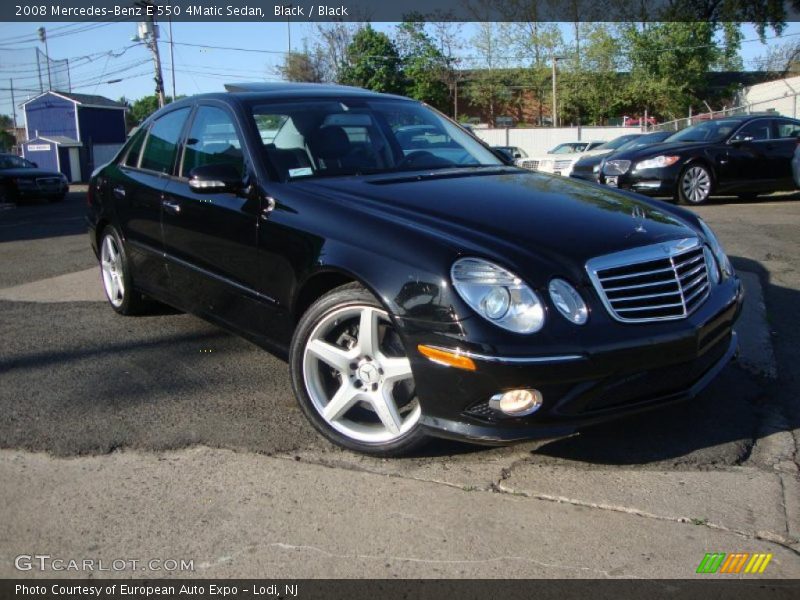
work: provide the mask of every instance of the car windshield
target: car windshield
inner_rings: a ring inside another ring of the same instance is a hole
[[[9,156],[0,156],[0,169],[28,168],[34,168],[32,164],[28,161],[23,158],[7,155]]]
[[[437,113],[415,102],[398,100],[348,99],[323,99],[271,104],[253,104],[251,111],[269,161],[282,179],[291,179],[454,168],[505,166],[500,159],[466,132]]]
[[[637,149],[643,147],[664,141],[667,138],[672,134],[660,132],[638,136],[624,144],[617,149],[620,151],[625,151]]]
[[[636,134],[620,136],[595,148],[597,150],[615,150],[621,148],[632,140],[642,136]]]
[[[667,142],[720,142],[727,138],[741,123],[739,120],[723,120],[712,120],[693,125],[674,134],[665,140]]]
[[[564,143],[558,145],[549,152],[551,154],[566,154],[571,153],[582,152],[586,147],[588,143]]]

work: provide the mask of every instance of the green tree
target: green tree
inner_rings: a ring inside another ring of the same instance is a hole
[[[379,32],[368,25],[356,34],[347,49],[347,63],[342,69],[340,75],[341,83],[361,87],[379,92],[395,93],[402,94],[404,90],[404,78],[401,66],[401,61],[397,49],[392,41],[386,34]]]
[[[132,102],[124,97],[120,98],[119,102],[129,107],[126,113],[126,123],[129,129],[138,125],[159,108],[158,105],[158,97],[155,94],[146,96]],[[166,103],[174,101],[170,96],[166,96]],[[178,95],[177,100],[186,96],[184,95]]]
[[[429,104],[442,111],[447,111],[449,107],[449,92],[447,84],[448,68],[447,60],[440,50],[435,46],[432,39],[425,30],[425,24],[421,21],[406,21],[397,26],[396,43],[403,65],[403,71],[406,79],[405,86],[405,94],[411,97]]]
[[[476,106],[492,123],[497,116],[501,116],[501,110],[511,98],[511,90],[505,80],[507,74],[503,70],[507,63],[505,38],[507,37],[507,24],[488,22],[480,22],[478,26],[478,31],[472,40],[473,48],[477,55],[475,65],[466,88],[466,94],[472,105]]]
[[[278,72],[283,79],[287,81],[298,82],[309,82],[318,83],[324,81],[324,68],[322,64],[322,57],[320,51],[310,51],[307,47],[301,52],[290,52],[284,58],[284,63],[277,68]]]

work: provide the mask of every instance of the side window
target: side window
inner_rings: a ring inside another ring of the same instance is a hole
[[[171,172],[180,135],[189,112],[189,108],[182,108],[166,114],[155,121],[150,129],[141,160],[140,168],[166,173]]]
[[[746,141],[758,141],[771,139],[771,121],[767,119],[760,119],[751,122],[742,127],[735,136],[735,140]]]
[[[233,166],[241,176],[244,171],[244,161],[241,143],[236,131],[232,117],[228,112],[220,108],[208,106],[200,106],[196,112],[186,142],[181,173],[186,178],[194,168],[202,166],[223,164]]]
[[[131,167],[137,167],[138,165],[142,147],[148,130],[144,128],[138,130],[133,136],[128,150],[123,161],[123,165]]]
[[[784,120],[777,120],[776,122],[777,138],[797,138],[800,134],[800,123],[794,121]]]

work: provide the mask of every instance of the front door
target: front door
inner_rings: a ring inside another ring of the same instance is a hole
[[[174,177],[169,179],[164,194],[162,219],[165,251],[168,261],[173,289],[188,310],[209,316],[241,330],[257,329],[261,304],[266,300],[259,293],[259,272],[257,266],[257,236],[259,208],[259,196],[251,191],[255,186],[244,185],[251,176],[243,150],[242,137],[233,115],[224,106],[200,104],[196,109],[184,143],[183,157]],[[194,168],[213,164],[232,165],[242,176],[242,189],[236,192],[197,192],[189,186],[189,178]]]

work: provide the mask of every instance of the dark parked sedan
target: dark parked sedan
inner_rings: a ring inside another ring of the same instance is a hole
[[[338,86],[275,84],[236,86],[236,91],[182,99],[150,116],[113,161],[92,175],[88,200],[89,237],[100,262],[102,282],[110,304],[119,314],[135,314],[152,298],[210,320],[288,359],[293,389],[303,413],[324,436],[347,448],[383,456],[411,451],[430,435],[497,443],[572,432],[579,426],[692,397],[717,375],[737,350],[733,326],[741,307],[742,289],[716,237],[701,219],[688,211],[629,193],[515,168],[452,122],[417,101]],[[404,134],[412,124],[426,126],[424,148]]]
[[[12,154],[0,154],[0,202],[19,202],[27,199],[40,198],[46,199],[52,202],[63,200],[68,190],[67,178],[61,173],[38,168],[36,164]]]
[[[570,177],[596,182],[601,181],[601,167],[603,162],[607,159],[611,157],[617,152],[623,152],[640,148],[662,142],[665,139],[673,134],[673,132],[654,132],[647,134],[637,134],[630,136],[620,136],[628,138],[620,145],[612,148],[607,152],[586,156],[578,160],[573,167]],[[603,149],[601,147],[596,150]],[[608,143],[610,144],[616,140]]]
[[[742,198],[754,198],[759,194],[796,189],[792,174],[791,162],[800,131],[800,121],[779,116],[762,114],[728,117],[701,122],[672,135],[656,147],[621,152],[604,162],[602,174],[606,184],[654,196],[667,196],[688,204],[703,204],[713,195],[736,195]]]

